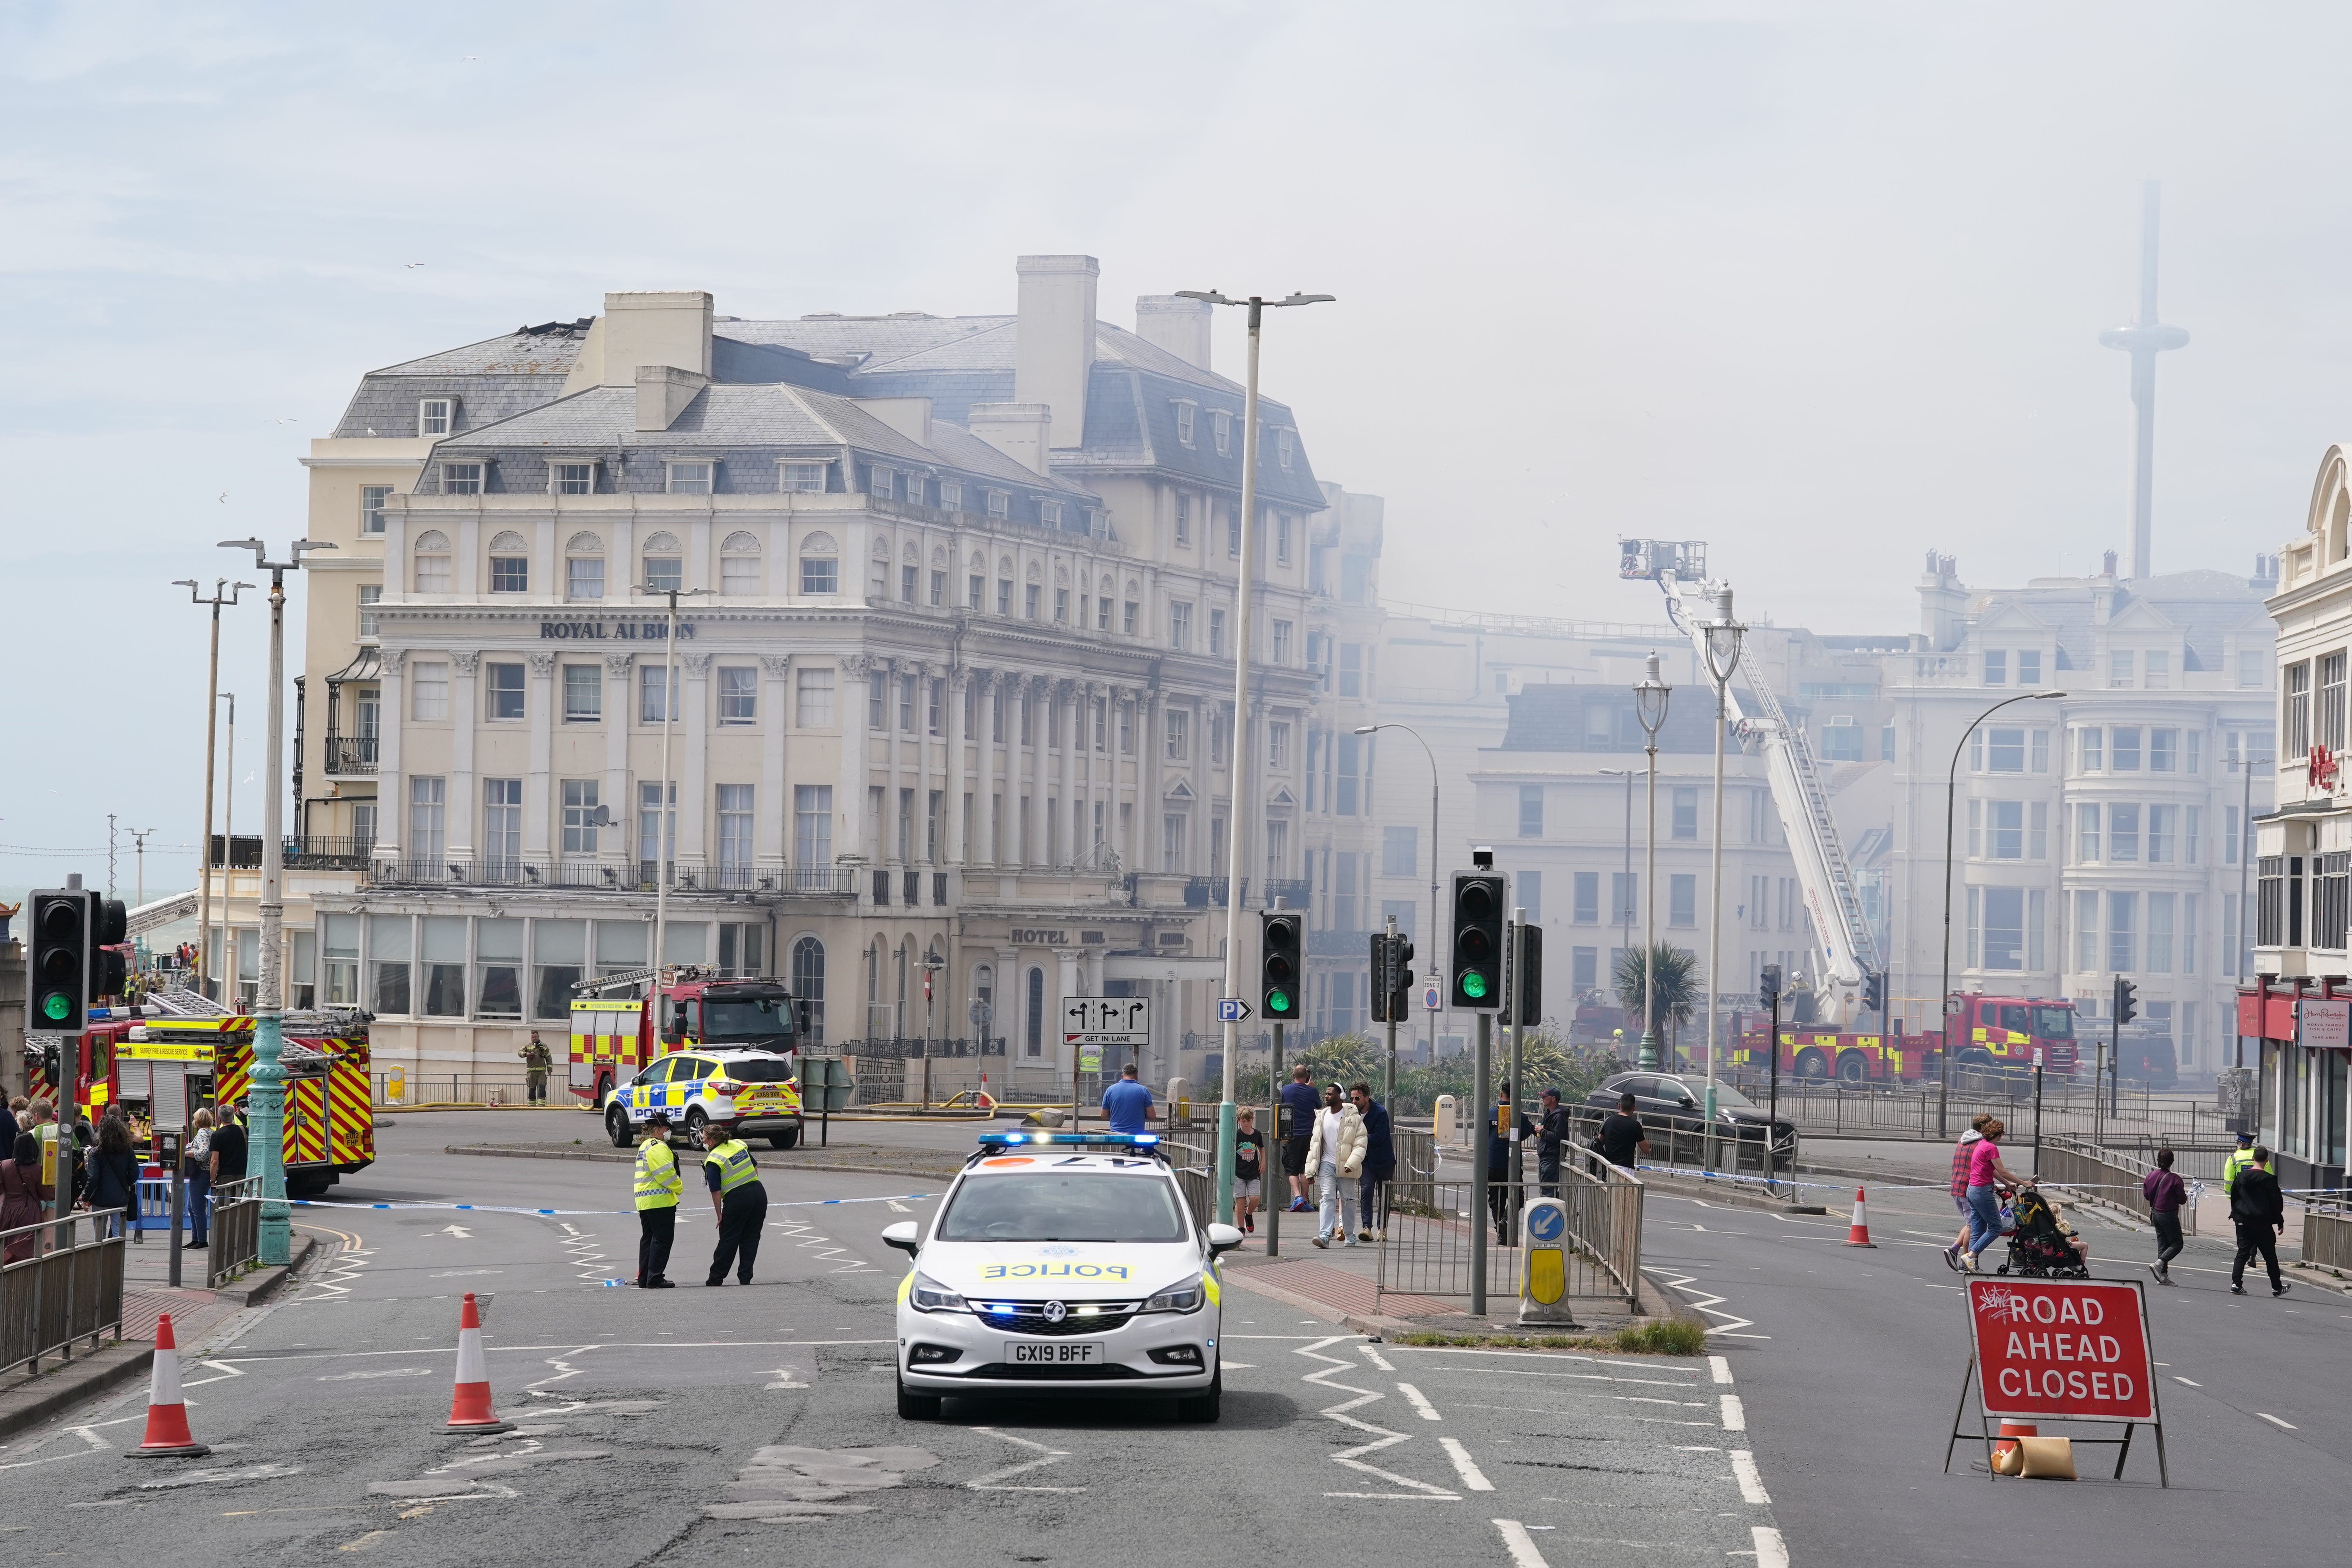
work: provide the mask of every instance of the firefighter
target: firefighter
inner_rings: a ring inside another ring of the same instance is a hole
[[[740,1283],[750,1285],[769,1201],[750,1150],[735,1134],[732,1125],[706,1123],[701,1133],[708,1154],[702,1165],[719,1226],[719,1236],[707,1286],[721,1286],[731,1264]]]
[[[635,1197],[641,1230],[637,1286],[651,1289],[674,1288],[665,1269],[674,1241],[677,1212],[682,1194],[682,1182],[676,1157],[668,1143],[670,1125],[667,1112],[656,1111],[646,1120],[637,1154],[635,1175]]]
[[[539,1032],[533,1029],[527,1046],[518,1053],[524,1062],[526,1071],[528,1100],[533,1104],[545,1104],[548,1077],[552,1066],[551,1053],[542,1042]]]

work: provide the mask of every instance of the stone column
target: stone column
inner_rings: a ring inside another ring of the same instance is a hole
[[[902,721],[903,684],[911,667],[905,661],[887,658],[877,665],[886,679],[883,721],[887,739],[886,780],[877,863],[898,868],[906,858],[901,850],[911,850],[911,845],[902,846],[899,841],[900,792],[905,787],[902,779]]]
[[[1211,825],[1216,815],[1213,772],[1210,760],[1212,752],[1212,731],[1221,703],[1213,698],[1194,702],[1192,710],[1193,788],[1195,804],[1188,858],[1192,863],[1192,874],[1213,878],[1225,875],[1226,866],[1213,859]]]
[[[788,655],[761,654],[760,662],[766,690],[760,712],[761,773],[756,799],[755,864],[759,877],[774,879],[772,886],[781,890],[789,887],[783,876],[793,850],[793,804],[787,774],[786,744],[790,723],[791,659]]]
[[[404,674],[407,649],[384,647],[380,654],[380,698],[381,709],[377,795],[377,826],[372,858],[377,861],[399,861],[405,837],[406,785],[401,769],[401,738],[405,719]]]
[[[939,824],[940,838],[935,847],[930,829],[929,797],[936,779],[942,796],[942,817],[946,816],[946,739],[952,722],[950,714],[942,711],[940,734],[934,736],[929,724],[930,703],[934,682],[939,682],[940,700],[944,708],[951,697],[945,666],[925,663],[919,667],[916,710],[918,757],[915,810],[917,840],[914,859],[933,870],[945,865],[949,823],[943,819]],[[935,771],[934,753],[940,757]]]
[[[1024,718],[1030,732],[1029,756],[1024,768],[1016,754],[1015,775],[1028,787],[1015,795],[1025,795],[1028,805],[1019,812],[1022,819],[1018,863],[1026,868],[1040,865],[1046,775],[1046,707],[1050,685],[1045,677],[1033,675],[1024,679],[1020,689]],[[1017,752],[1019,730],[1015,728],[1014,743]]]
[[[477,682],[480,658],[479,650],[451,650],[448,655],[451,667],[452,755],[445,808],[446,858],[460,863],[473,859],[473,826],[476,820],[474,760],[478,703]]]
[[[950,677],[945,698],[948,704],[947,742],[945,851],[947,866],[960,870],[966,862],[968,847],[965,841],[963,801],[969,781],[965,751],[968,740],[964,717],[968,691],[976,706],[978,687],[973,672],[961,669]]]
[[[992,704],[1001,687],[1001,678],[994,671],[978,670],[971,673],[976,733],[975,833],[977,841],[972,862],[992,869],[999,860],[992,799],[997,789]]]
[[[863,655],[839,655],[840,689],[836,693],[841,736],[836,781],[835,856],[864,858],[870,739],[866,721],[867,685],[872,670],[871,661]],[[870,889],[863,886],[856,890],[860,900],[870,898]]]
[[[552,686],[557,659],[553,654],[527,654],[530,684],[528,698],[530,728],[529,772],[524,798],[523,852],[553,858],[557,847],[551,835],[551,736],[557,698]]]
[[[1055,683],[1055,700],[1069,721],[1057,725],[1056,739],[1060,834],[1048,847],[1048,864],[1066,864],[1076,858],[1072,847],[1080,841],[1072,829],[1072,816],[1075,810],[1076,777],[1075,744],[1083,730],[1078,700],[1078,682],[1064,679]]]
[[[713,655],[700,651],[677,655],[682,689],[672,740],[672,768],[678,796],[677,861],[680,873],[699,873],[712,861],[706,844],[712,805],[708,777],[708,749],[710,710],[707,682]]]
[[[619,869],[624,885],[634,885],[637,845],[635,841],[636,803],[631,792],[630,742],[636,718],[633,686],[635,653],[603,655],[604,676],[604,724],[606,738],[606,756],[602,800],[614,824],[609,837],[600,835],[601,860]]]

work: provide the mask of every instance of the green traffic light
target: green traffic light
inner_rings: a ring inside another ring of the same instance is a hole
[[[1292,1000],[1286,992],[1277,989],[1267,993],[1265,999],[1266,1009],[1269,1014],[1288,1014],[1292,1009]]]
[[[1487,982],[1484,973],[1474,970],[1463,974],[1459,985],[1465,994],[1475,999],[1483,999],[1487,994]]]
[[[43,999],[42,1009],[45,1016],[53,1022],[65,1020],[72,1014],[72,999],[64,994],[51,993]]]

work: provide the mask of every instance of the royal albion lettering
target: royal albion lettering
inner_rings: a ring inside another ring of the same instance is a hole
[[[541,620],[540,633],[543,640],[666,640],[667,620],[630,621]],[[697,635],[694,624],[681,621],[677,629],[679,640],[693,640]]]

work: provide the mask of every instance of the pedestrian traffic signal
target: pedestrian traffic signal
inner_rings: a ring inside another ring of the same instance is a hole
[[[120,946],[127,941],[127,909],[121,900],[93,895],[91,904],[93,925],[89,994],[90,999],[123,996],[128,987],[129,961]]]
[[[1505,879],[1498,874],[1458,872],[1454,878],[1451,968],[1451,1005],[1463,1010],[1493,1011],[1501,1007]]]
[[[1296,912],[1271,910],[1262,912],[1261,970],[1261,1014],[1271,1021],[1295,1021],[1298,1016],[1298,987],[1300,973],[1300,918]]]
[[[79,889],[34,890],[29,897],[31,907],[31,940],[27,945],[27,1030],[39,1033],[79,1034],[86,1028],[91,972],[94,893]]]
[[[1371,1019],[1375,1022],[1404,1022],[1410,1019],[1413,974],[1406,965],[1414,953],[1411,940],[1401,933],[1375,932],[1370,938]]]
[[[1777,1003],[1782,992],[1783,977],[1782,966],[1777,964],[1763,964],[1759,970],[1759,998],[1760,1003],[1768,1008]]]
[[[1885,1006],[1885,995],[1886,977],[1885,972],[1872,972],[1865,976],[1864,1005],[1868,1010],[1884,1016]]]
[[[2137,1016],[2137,984],[2119,976],[2115,981],[2112,1014],[2116,1026],[2130,1024]]]
[[[1510,927],[1507,945],[1507,988],[1500,1022],[1506,1025],[1533,1025],[1540,1023],[1542,990],[1542,927],[1531,924],[1516,924]]]
[[[1381,1024],[1390,1019],[1389,998],[1393,989],[1389,973],[1391,949],[1386,932],[1373,932],[1369,938],[1370,974],[1370,1005],[1371,1020]]]

